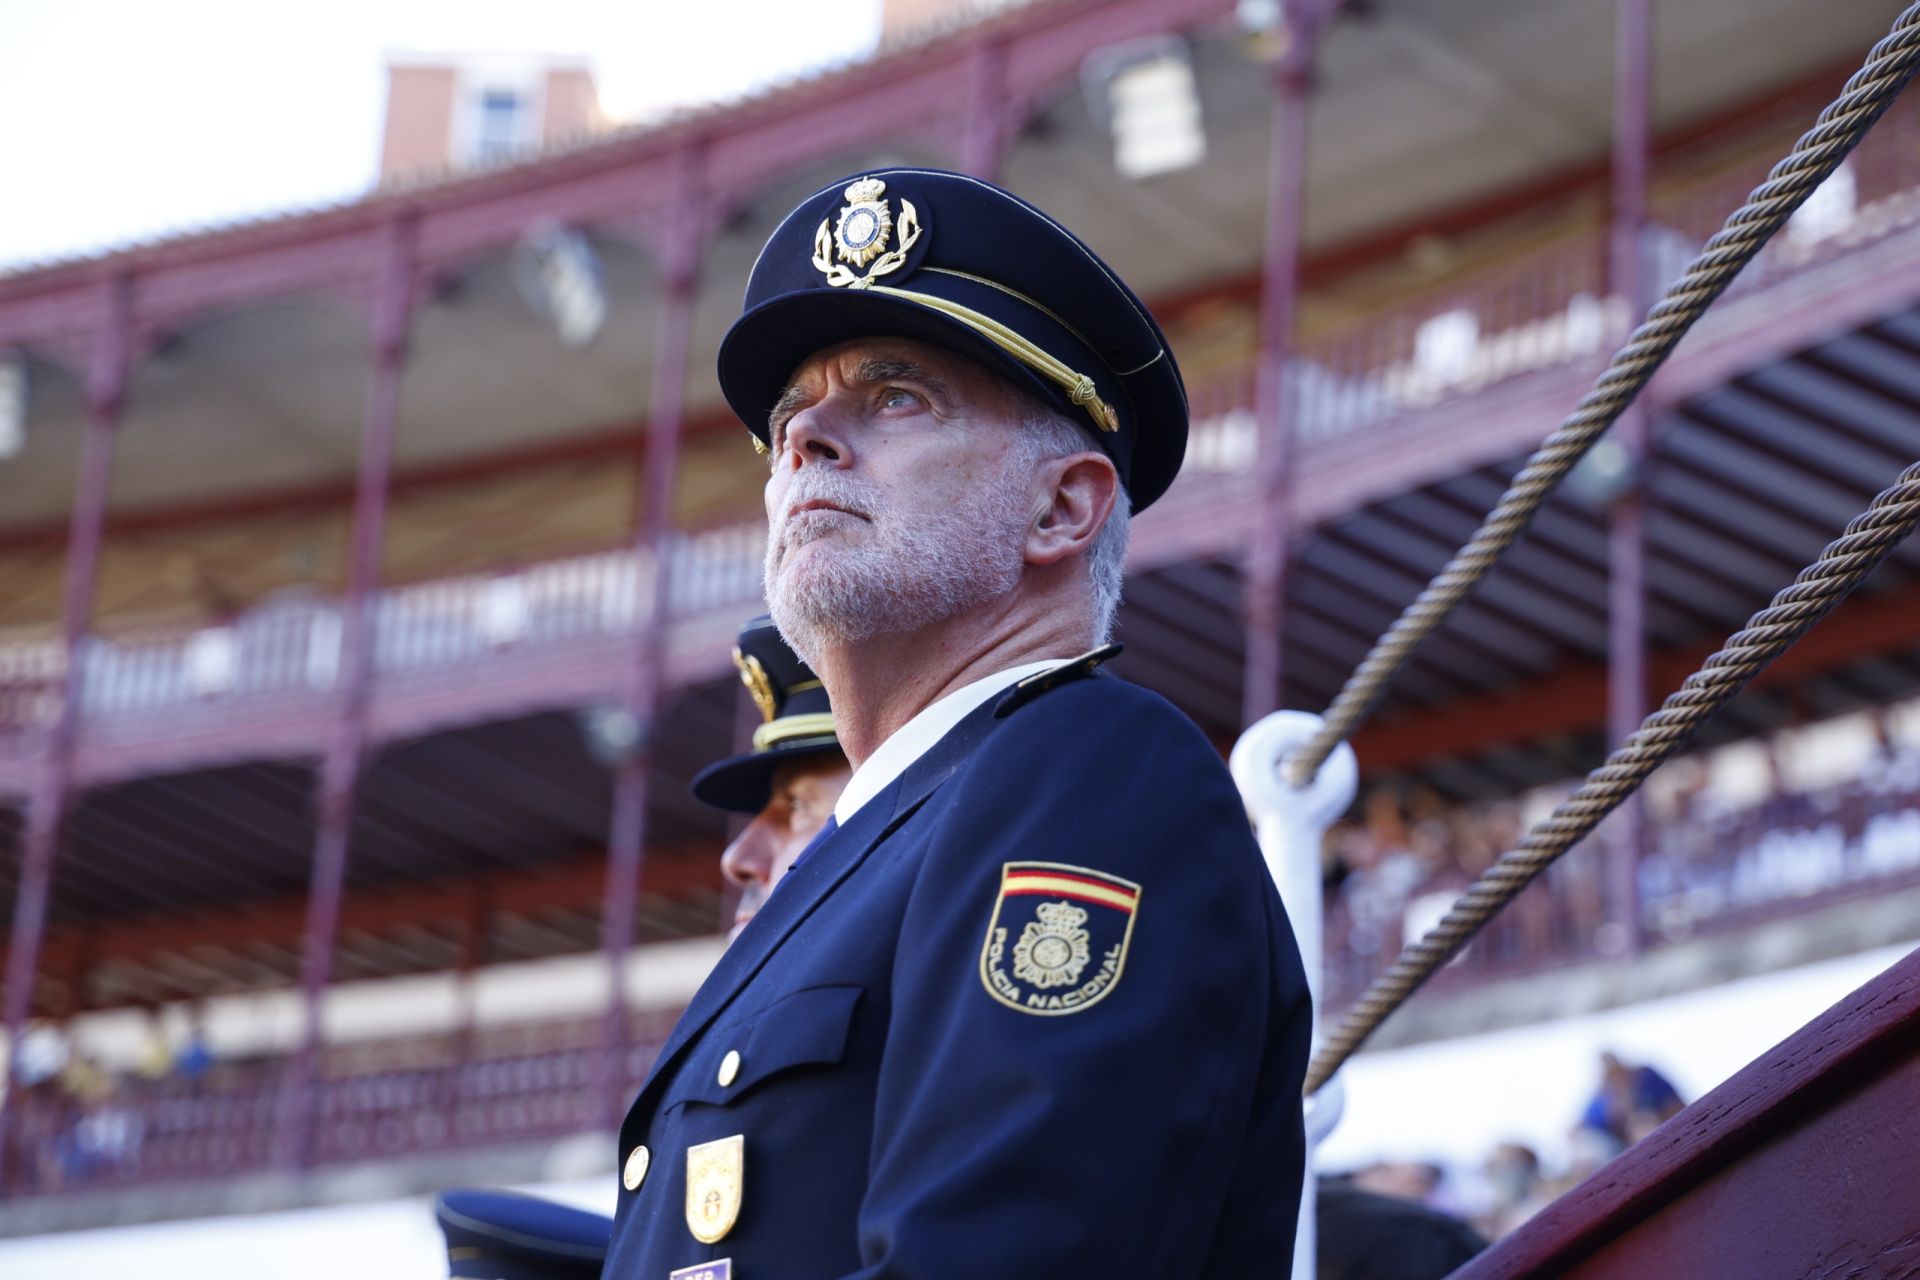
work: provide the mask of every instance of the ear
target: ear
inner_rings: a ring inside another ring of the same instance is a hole
[[[1037,565],[1052,564],[1087,552],[1109,516],[1121,489],[1113,463],[1102,453],[1083,452],[1048,461],[1035,471],[1036,515],[1028,530],[1024,551],[1025,562]]]

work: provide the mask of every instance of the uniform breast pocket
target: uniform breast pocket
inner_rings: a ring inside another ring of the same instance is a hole
[[[663,1106],[667,1111],[690,1102],[724,1106],[734,1102],[784,1074],[840,1063],[845,1053],[856,1008],[865,990],[859,986],[823,986],[792,992],[737,1023],[710,1031],[690,1058]]]

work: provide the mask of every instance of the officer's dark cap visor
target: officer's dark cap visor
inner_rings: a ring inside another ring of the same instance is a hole
[[[814,740],[731,757],[707,766],[693,780],[690,789],[696,799],[712,807],[731,812],[750,815],[759,813],[771,801],[774,775],[780,765],[789,760],[830,756],[844,760],[844,753],[835,737],[828,735]]]

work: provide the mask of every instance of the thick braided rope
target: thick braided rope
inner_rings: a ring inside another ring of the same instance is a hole
[[[1475,534],[1382,635],[1324,714],[1322,726],[1286,763],[1286,777],[1297,787],[1310,781],[1330,753],[1368,718],[1394,674],[1483,578],[1524,531],[1549,494],[1642,389],[1694,323],[1816,187],[1829,176],[1920,67],[1920,5],[1909,6],[1837,98],[1708,243],[1618,353],[1574,411],[1532,455]]]
[[[1315,1056],[1307,1077],[1308,1092],[1318,1088],[1367,1039],[1380,1023],[1546,867],[1581,840],[1755,676],[1839,602],[1920,523],[1920,462],[1916,462],[1780,593],[1714,654],[1619,748],[1515,848],[1505,854],[1458,899],[1436,927],[1406,949],[1345,1016]]]

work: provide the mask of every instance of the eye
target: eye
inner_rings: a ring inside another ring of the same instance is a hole
[[[880,393],[880,405],[883,409],[916,407],[922,403],[921,397],[909,390],[899,387],[887,387]]]

